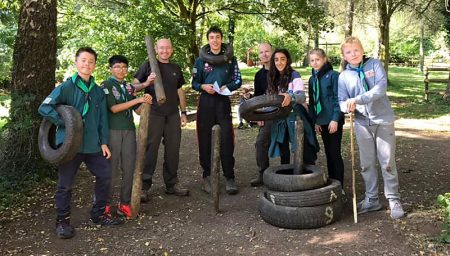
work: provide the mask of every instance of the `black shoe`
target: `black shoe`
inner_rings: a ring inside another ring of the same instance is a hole
[[[263,173],[260,173],[255,179],[253,179],[250,181],[251,185],[251,186],[256,187],[264,185],[263,180]]]
[[[177,184],[167,187],[166,185],[166,189],[165,193],[168,194],[179,196],[188,196],[189,194],[189,190],[185,188],[181,187],[177,182]]]
[[[227,179],[226,184],[226,190],[227,194],[232,195],[234,195],[238,193],[238,189],[235,183],[235,180],[233,179]]]
[[[118,218],[111,218],[113,217],[109,214],[104,214],[99,217],[91,218],[92,222],[97,225],[106,226],[120,225],[121,224],[124,222],[122,219]]]
[[[146,203],[144,202],[148,202],[150,198],[149,195],[149,191],[144,189],[142,189],[141,192],[140,198],[141,202]]]
[[[244,127],[244,126],[243,122],[240,122],[238,126],[238,129],[243,129]]]
[[[66,217],[62,219],[58,219],[56,223],[56,234],[58,238],[65,239],[71,238],[75,235],[75,231],[73,227],[73,226],[70,225],[70,217]]]

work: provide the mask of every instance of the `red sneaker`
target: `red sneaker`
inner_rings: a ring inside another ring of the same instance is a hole
[[[105,207],[105,209],[104,214],[111,215],[111,207],[108,203]]]
[[[126,204],[121,204],[119,203],[117,207],[117,214],[118,214],[127,218],[128,219],[130,219],[132,217],[132,213],[131,210],[130,205]]]

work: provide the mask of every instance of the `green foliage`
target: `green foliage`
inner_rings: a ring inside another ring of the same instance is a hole
[[[450,243],[450,193],[446,193],[443,195],[439,195],[437,198],[437,203],[441,206],[443,213],[443,223],[444,221],[443,229],[441,234],[440,241],[446,243]]]
[[[10,0],[6,1],[1,1],[0,4],[0,69],[0,88],[5,88],[6,81],[9,81],[12,65],[12,56],[14,44],[15,37],[17,30],[17,21],[19,6],[19,1]]]
[[[95,75],[98,81],[109,77],[107,59],[114,54],[124,54],[130,61],[129,79],[131,79],[134,72],[148,58],[144,39],[144,35],[151,35],[155,41],[163,37],[171,38],[174,48],[174,55],[173,60],[182,66],[186,65],[188,34],[188,29],[176,20],[171,19],[167,11],[163,7],[160,1],[155,0],[135,1],[127,3],[96,1],[78,1],[70,0],[59,6],[59,12],[63,13],[58,19],[58,43],[59,47],[58,58],[59,63],[57,73],[58,78],[66,77],[74,71],[72,65],[76,49],[82,46],[91,46],[98,52],[99,56]]]
[[[42,160],[37,150],[36,140],[30,138],[36,138],[40,120],[37,116],[37,110],[29,104],[35,99],[34,95],[12,95],[12,101],[9,100],[9,95],[2,93],[0,96],[0,104],[8,108],[15,109],[15,112],[10,115],[15,119],[13,121],[11,117],[0,118],[0,195],[0,211],[19,203],[27,196],[31,196],[33,193],[32,188],[39,184],[46,179],[54,179],[57,175],[54,167],[50,166]]]
[[[391,63],[406,63],[412,60],[418,60],[419,58],[420,39],[419,36],[415,36],[408,38],[398,38],[390,42]],[[429,37],[424,40],[424,54],[427,55],[433,47],[432,42]]]

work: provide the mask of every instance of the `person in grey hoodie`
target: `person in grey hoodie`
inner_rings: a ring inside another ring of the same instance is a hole
[[[387,78],[383,65],[379,60],[365,57],[363,48],[359,39],[355,37],[347,37],[340,47],[344,60],[348,63],[345,70],[340,74],[338,82],[338,96],[340,108],[344,112],[354,112],[356,137],[359,148],[361,171],[365,184],[365,199],[358,203],[358,214],[382,209],[378,196],[378,174],[376,165],[378,160],[381,169],[384,182],[384,193],[389,202],[390,214],[393,219],[399,219],[405,215],[400,200],[398,175],[395,160],[395,131],[394,126],[395,116],[386,93],[387,85]]]

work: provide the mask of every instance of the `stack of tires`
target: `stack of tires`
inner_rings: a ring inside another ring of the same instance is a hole
[[[293,174],[294,165],[288,164],[269,168],[265,170],[263,180],[267,190],[261,197],[259,207],[261,217],[268,223],[277,227],[293,229],[305,229],[318,228],[332,223],[340,218],[342,211],[341,185],[339,181],[332,179],[328,179],[327,174],[315,165],[305,165],[302,174]]]

